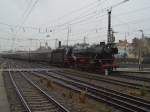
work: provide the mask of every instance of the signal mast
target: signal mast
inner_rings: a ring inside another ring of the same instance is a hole
[[[115,39],[114,32],[111,26],[111,18],[112,8],[114,8],[120,5],[129,1],[130,0],[124,0],[112,6],[108,11],[108,26],[107,39],[107,44],[111,46],[114,46]]]

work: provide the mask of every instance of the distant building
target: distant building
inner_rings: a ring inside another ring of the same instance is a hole
[[[146,37],[142,38],[138,39],[140,38],[135,38],[132,40],[133,46],[133,53],[138,59],[139,54],[139,50],[142,56],[144,56],[148,54],[150,54],[150,38]]]
[[[133,49],[133,44],[132,43],[128,43],[128,41],[126,40],[118,40],[120,41],[116,44],[118,49],[118,53],[117,57],[122,58],[129,58],[133,56],[131,56]]]

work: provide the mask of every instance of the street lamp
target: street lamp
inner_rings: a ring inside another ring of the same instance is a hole
[[[142,39],[144,39],[144,34],[143,30],[139,30],[142,34]]]
[[[140,42],[139,49],[139,54],[138,59],[139,57],[138,61],[139,67],[139,71],[142,70],[143,70],[142,61],[143,63],[142,52],[142,44],[145,44],[143,42],[144,38],[144,34],[142,29],[139,29],[141,30],[137,30],[142,33],[142,37],[140,38],[142,38],[142,42]]]

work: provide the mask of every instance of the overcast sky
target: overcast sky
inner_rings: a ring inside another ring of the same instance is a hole
[[[124,0],[0,0],[0,50],[17,49],[17,50],[26,49],[39,47],[41,41],[42,46],[47,41],[49,45],[54,48],[55,46],[55,39],[61,40],[65,45],[66,43],[67,33],[69,28],[69,44],[73,44],[78,42],[82,42],[84,37],[86,37],[86,41],[90,43],[97,43],[101,41],[107,41],[107,13],[106,9],[107,9],[116,4]],[[150,32],[150,0],[130,0],[130,1],[113,8],[112,9],[112,27],[116,33],[116,41],[120,40],[125,38],[125,34],[126,32],[126,37],[130,42],[132,38],[137,37],[139,38],[141,34],[138,30],[143,28],[145,35],[149,36]]]

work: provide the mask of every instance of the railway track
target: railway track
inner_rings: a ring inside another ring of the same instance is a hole
[[[85,77],[89,79],[91,79],[93,78],[93,79],[109,83],[118,85],[127,87],[135,89],[139,89],[143,87],[144,87],[145,90],[149,92],[150,92],[150,85],[149,86],[150,83],[150,78],[141,76],[136,76],[135,74],[133,75],[129,75],[125,74],[127,75],[121,74],[114,74],[113,77],[117,77],[122,78],[130,79],[138,81],[141,81],[149,83],[149,84],[145,85],[147,84],[142,84],[144,85],[141,84],[130,82],[119,80],[117,80],[109,78],[109,79],[102,77],[98,76],[98,75],[93,77],[92,75],[92,78],[90,77],[86,77],[90,75],[85,74],[87,75],[82,75],[82,73],[80,77]],[[75,75],[77,75],[72,72],[68,72],[70,74]],[[37,65],[42,68],[44,67],[41,65]],[[66,70],[65,72],[67,73]]]
[[[116,91],[101,87],[97,85],[95,85],[79,80],[72,78],[74,77],[69,77],[65,75],[65,73],[60,72],[56,71],[56,72],[45,73],[41,72],[43,73],[32,72],[32,74],[36,75],[36,76],[45,78],[49,80],[53,79],[55,82],[56,83],[60,84],[60,85],[70,89],[73,89],[75,91],[80,92],[87,89],[87,96],[88,96],[96,100],[107,103],[108,104],[113,106],[118,109],[118,108],[123,111],[128,112],[150,112],[150,101],[148,101],[138,97],[129,96],[129,95],[117,92]],[[26,81],[34,84],[33,82],[24,75],[21,76],[23,76],[22,78],[26,79]],[[12,76],[12,78],[20,76],[22,75],[17,74],[19,75]],[[23,86],[24,85],[18,84],[19,86]],[[40,75],[42,74],[47,74],[45,75]],[[26,88],[26,87],[27,86],[23,87]],[[16,79],[17,82],[17,77]],[[25,105],[24,102],[23,104]]]
[[[86,107],[86,105],[91,105],[92,107],[92,105],[95,101],[94,102],[90,102],[89,100],[85,103],[80,103],[82,102],[78,101],[79,94],[77,94],[67,89],[62,86],[58,85],[56,87],[55,83],[54,86],[52,82],[52,84],[50,88],[51,88],[50,90],[46,83],[46,80],[43,80],[43,78],[39,77],[38,78],[36,74],[36,76],[31,73],[33,72],[24,72],[25,75],[30,78],[33,82],[37,83],[37,81],[39,86],[40,86],[56,99],[59,103],[63,105],[67,108],[72,112],[95,112],[95,111],[97,112],[98,109],[97,108],[93,108],[93,109],[92,111],[90,107]],[[74,96],[70,96],[71,94],[74,95],[73,94],[76,96],[72,97]],[[105,105],[103,105],[104,107],[105,108]],[[108,109],[107,110],[111,109],[110,108]],[[99,110],[101,110],[100,108]],[[107,109],[105,109],[103,109],[105,110]],[[69,93],[69,96],[68,95]]]
[[[69,111],[55,100],[49,95],[45,92],[38,86],[34,83],[28,78],[24,75],[23,74],[19,74],[19,72],[15,72],[15,75],[13,72],[9,72],[9,75],[11,79],[13,86],[14,86],[17,93],[20,99],[20,100],[24,106],[27,112],[42,112],[40,111],[49,112],[69,112]]]
[[[98,75],[94,74],[96,75],[92,74],[93,75],[82,73],[84,74],[80,73],[77,73],[79,72],[75,73],[67,71],[64,71],[65,74],[70,74],[74,76],[80,77],[88,79],[92,79],[98,81],[100,81],[112,84],[119,85],[125,87],[127,87],[135,89],[141,89],[139,88],[144,87],[145,90],[149,92],[150,92],[150,85],[146,85],[142,84],[144,85],[141,84],[130,82],[120,80],[109,78],[102,76]],[[58,73],[57,71],[56,73]],[[149,81],[148,83],[150,83]]]
[[[90,84],[82,81],[68,78],[64,77],[61,76],[55,73],[47,73],[47,75],[41,75],[41,73],[33,72],[32,72],[33,74],[38,76],[41,77],[51,80],[50,78],[54,78],[52,79],[57,83],[70,89],[72,89],[79,92],[83,90],[87,89],[87,93],[86,94],[90,97],[96,100],[101,101],[113,106],[122,110],[122,111],[129,112],[149,112],[150,106],[150,101],[146,101],[146,100],[135,97],[130,96],[123,94],[119,94],[114,91],[109,91],[106,89],[93,85]],[[45,74],[44,72],[43,74]]]
[[[135,83],[130,81],[126,81],[112,78],[109,78],[102,76],[94,74],[91,74],[93,75],[83,73],[83,74],[76,72],[78,73],[75,73],[64,70],[65,75],[66,74],[70,74],[74,76],[80,77],[92,80],[100,81],[101,82],[105,82],[111,84],[117,85],[125,87],[128,87],[134,89],[141,90],[139,89],[144,88],[145,91],[150,92],[150,85],[145,83],[141,84],[139,83]],[[134,76],[130,76],[133,77],[134,79]],[[42,67],[42,65],[39,66]],[[150,81],[148,82],[146,83],[149,83]],[[115,76],[114,74],[113,76]],[[122,77],[121,75],[120,77]],[[117,78],[117,75],[116,76]],[[119,75],[118,76],[119,78]]]
[[[16,92],[10,78],[8,72],[4,72],[6,73],[3,73],[4,80],[4,84],[6,89],[8,99],[10,106],[10,108],[11,112],[26,112],[26,110],[20,100],[17,93]]]
[[[150,82],[150,72],[149,73],[144,73],[144,72],[135,72],[135,73],[133,72],[132,74],[131,72],[115,72],[113,76],[115,76],[115,77],[123,77],[123,78],[127,78],[127,79],[133,79],[133,80],[145,81],[145,82]],[[149,77],[146,77],[144,75],[149,75]],[[126,74],[120,74],[120,73],[126,73]],[[140,73],[141,75],[139,75]],[[131,74],[129,75],[129,74]],[[143,76],[142,75],[143,75]]]

